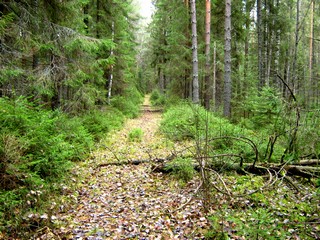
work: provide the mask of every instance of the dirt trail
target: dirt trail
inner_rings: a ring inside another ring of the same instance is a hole
[[[138,165],[128,165],[97,167],[99,164],[111,162],[144,159],[164,158],[169,155],[173,148],[180,148],[161,136],[157,131],[161,118],[161,113],[152,111],[147,98],[143,105],[143,110],[140,118],[128,120],[123,130],[112,133],[102,145],[103,149],[94,153],[92,159],[78,169],[84,179],[78,191],[74,196],[76,203],[68,212],[60,214],[59,219],[61,227],[59,235],[67,239],[198,239],[202,239],[208,224],[201,212],[201,205],[199,201],[195,201],[180,211],[174,211],[185,202],[191,195],[196,183],[191,182],[183,188],[179,187],[177,182],[168,176],[157,173],[152,173],[150,164],[146,163]],[[135,128],[141,128],[144,132],[141,142],[129,142],[128,134]]]

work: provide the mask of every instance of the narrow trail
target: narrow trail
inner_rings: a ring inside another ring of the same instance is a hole
[[[105,142],[101,143],[102,148],[93,154],[92,158],[76,170],[82,180],[77,192],[73,194],[75,205],[68,211],[60,214],[59,219],[60,223],[59,235],[66,239],[171,239],[202,239],[208,225],[206,218],[201,214],[201,202],[196,200],[181,210],[174,211],[180,206],[192,195],[197,183],[191,182],[182,188],[172,177],[152,172],[150,162],[137,165],[110,165],[102,167],[96,167],[107,162],[162,158],[167,157],[173,149],[183,148],[168,141],[157,132],[161,117],[160,111],[152,111],[147,97],[142,107],[142,112],[139,118],[128,120],[122,130],[110,134]],[[142,142],[130,142],[128,136],[134,128],[141,128],[143,132]]]

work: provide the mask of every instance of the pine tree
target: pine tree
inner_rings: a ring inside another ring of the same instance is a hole
[[[225,3],[226,8],[225,11],[225,69],[224,96],[224,116],[229,117],[231,116],[231,95],[232,91],[231,72],[231,0],[226,0]]]
[[[210,70],[211,72],[210,63],[210,57],[211,51],[210,53],[211,35],[211,0],[206,0],[206,11],[205,30],[206,28],[205,35],[206,33],[205,41],[205,45],[206,67],[205,71],[206,71],[204,88],[205,94],[204,98],[205,108],[209,110],[210,108],[210,82]]]
[[[192,33],[192,51],[193,59],[192,57],[193,69],[193,79],[192,83],[193,88],[192,101],[197,104],[198,104],[200,100],[199,97],[199,81],[198,77],[199,73],[198,66],[198,51],[197,32],[197,24],[196,9],[196,5],[195,0],[191,0],[191,13]]]

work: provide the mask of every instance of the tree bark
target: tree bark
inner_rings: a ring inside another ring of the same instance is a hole
[[[205,48],[206,64],[205,69],[206,73],[205,78],[205,95],[204,99],[205,107],[208,111],[210,108],[210,47],[211,31],[211,27],[210,29],[211,23],[211,0],[206,0],[206,8],[205,27]]]
[[[278,81],[277,80],[277,75],[279,72],[279,67],[280,49],[280,35],[281,33],[280,28],[278,25],[277,27],[275,39],[275,52],[274,65],[275,69],[274,80],[275,85]],[[280,4],[279,0],[277,0],[276,3],[276,14],[278,17],[279,13],[279,10]],[[277,20],[274,22],[276,23],[279,21]],[[279,85],[279,90],[281,86],[282,85]]]
[[[214,46],[213,61],[213,85],[212,98],[214,102],[213,104],[214,104],[215,109],[217,109],[216,98],[216,85],[217,87],[216,80],[216,42],[214,42]]]
[[[261,4],[261,0],[257,0],[257,24],[258,42],[258,73],[259,83],[258,87],[260,91],[261,90],[264,84],[263,67],[263,55],[262,57],[263,49],[263,44],[262,25],[262,15]]]
[[[307,93],[308,95],[309,102],[312,103],[314,95],[314,87],[315,87],[313,83],[313,64],[314,46],[314,12],[315,10],[314,5],[315,1],[313,0],[311,0],[311,8],[310,12],[311,16],[310,17],[310,36],[309,55],[309,88],[308,86],[309,92]]]
[[[190,4],[191,6],[191,14],[192,34],[192,50],[193,60],[192,58],[193,66],[193,88],[192,101],[197,104],[199,103],[199,88],[198,69],[198,52],[197,33],[197,28],[196,9],[196,4],[195,0],[191,0]]]
[[[291,86],[293,90],[294,94],[295,92],[295,87],[296,73],[296,69],[298,54],[299,39],[300,21],[300,0],[297,0],[296,7],[296,22],[295,35],[295,39],[294,52],[292,68],[292,73]]]
[[[100,36],[99,26],[100,18],[101,18],[100,15],[100,0],[97,0],[96,5],[96,9],[97,7],[96,12],[96,36],[99,40]]]
[[[246,88],[247,90],[247,73],[249,69],[248,70],[249,56],[249,43],[250,25],[250,12],[251,10],[249,6],[249,0],[246,0],[245,3],[245,10],[246,14],[245,27],[246,32],[245,33],[245,37],[244,56],[244,78],[243,87],[241,90],[241,95],[244,95],[245,93]],[[244,94],[242,94],[243,92]]]
[[[110,68],[110,72],[108,86],[107,100],[109,105],[110,105],[112,91],[113,79],[113,63]],[[115,29],[114,28],[114,21],[112,21],[112,42],[114,42]],[[110,53],[110,57],[113,57],[114,53],[113,47],[112,49],[111,47]]]
[[[230,117],[231,115],[231,98],[232,92],[231,71],[231,0],[226,0],[225,3],[225,33],[225,56],[224,61],[225,65],[224,82],[224,116],[226,117]]]

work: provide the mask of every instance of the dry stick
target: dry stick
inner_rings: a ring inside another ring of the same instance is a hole
[[[218,191],[230,197],[236,197],[236,198],[248,196],[253,194],[257,192],[272,186],[272,184],[273,186],[278,179],[277,176],[275,174],[276,178],[273,182],[272,179],[273,179],[272,174],[269,169],[265,169],[268,171],[269,175],[269,180],[267,184],[256,190],[247,194],[237,195],[233,195],[228,189],[220,174],[213,170],[208,168],[205,168],[208,170],[213,172],[217,175],[219,179],[223,184],[226,191],[227,192],[223,191],[217,187],[213,183],[213,187]],[[194,195],[187,200],[187,202],[182,205],[178,208],[171,212],[172,213],[174,213],[179,210],[183,208],[188,205],[191,201],[193,199]],[[195,195],[199,190],[203,183],[202,180],[199,185],[195,191],[194,192]]]
[[[213,184],[213,187],[218,191],[221,193],[230,197],[233,197],[238,198],[247,196],[251,195],[255,193],[263,190],[270,187],[275,184],[275,183],[278,179],[276,174],[276,178],[274,181],[272,174],[269,169],[266,168],[269,174],[269,179],[268,183],[265,184],[261,187],[260,188],[253,191],[249,193],[245,194],[233,195],[233,194],[229,192],[228,188],[227,188],[225,183],[221,177],[220,174],[215,171],[211,169],[208,169],[208,170],[213,172],[218,176],[219,180],[223,183],[224,187],[225,188],[227,192],[224,191],[215,186],[215,184]]]
[[[275,182],[279,179],[277,178],[272,182],[273,177],[272,174],[269,169],[266,168],[267,172],[268,170],[269,175],[269,179],[268,183],[264,184],[263,186],[258,189],[257,189],[252,192],[246,194],[234,195],[233,196],[238,198],[248,196],[263,190],[268,188],[275,184]]]
[[[218,191],[230,197],[232,195],[228,189],[225,183],[219,173],[212,169],[207,168],[207,170],[211,171],[217,175],[219,179],[222,183],[227,193],[222,192],[220,189],[215,186],[215,184],[213,184],[213,187]]]
[[[197,188],[195,190],[193,195],[183,204],[178,208],[171,212],[171,214],[172,214],[178,211],[186,206],[190,203],[194,196],[199,190],[203,184],[203,181],[201,181]]]
[[[104,145],[104,147],[110,151],[114,156],[118,162],[122,162],[121,161],[118,157],[114,152],[113,150],[108,147],[109,146]]]
[[[241,136],[240,137],[226,136],[220,136],[222,137],[217,137],[210,139],[210,142],[213,141],[221,139],[231,139],[240,141],[245,143],[251,146],[251,147],[254,151],[255,155],[255,159],[253,163],[252,167],[255,167],[255,165],[258,160],[258,155],[259,155],[257,146],[256,145],[251,139]]]

